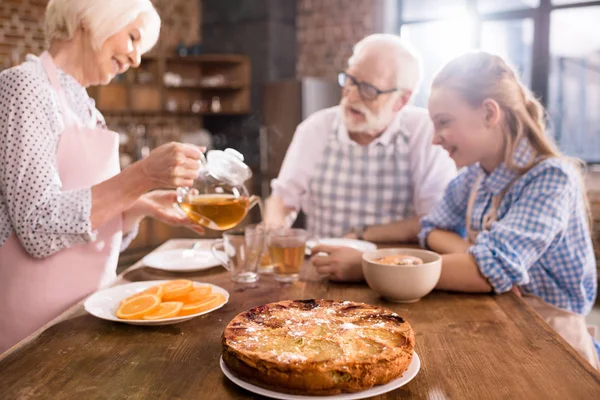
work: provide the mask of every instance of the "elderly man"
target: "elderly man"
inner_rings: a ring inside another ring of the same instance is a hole
[[[288,150],[278,177],[272,183],[272,195],[267,201],[265,221],[271,227],[282,226],[301,208],[307,216],[307,229],[312,237],[320,238],[345,236],[377,242],[416,241],[419,230],[419,217],[429,212],[442,195],[447,184],[456,174],[456,167],[442,147],[432,145],[433,127],[426,110],[407,105],[420,79],[419,60],[403,43],[397,35],[376,34],[366,37],[356,45],[345,72],[339,74],[339,83],[344,88],[340,105],[317,112],[299,125]],[[319,272],[338,280],[361,280],[360,253],[351,250],[319,246],[313,251],[326,252],[327,256],[314,256],[313,261]]]

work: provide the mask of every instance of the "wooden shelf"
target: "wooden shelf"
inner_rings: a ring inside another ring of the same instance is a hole
[[[248,112],[226,111],[217,113],[209,112],[200,112],[196,113],[189,111],[176,111],[172,112],[167,110],[148,111],[138,110],[109,110],[101,112],[105,116],[123,116],[127,115],[146,116],[158,116],[156,115],[167,116],[197,117],[208,116],[243,116],[248,115]]]
[[[132,88],[143,88],[160,90],[161,89],[163,85],[162,85],[155,83],[136,83],[124,81],[115,81],[117,82],[112,82],[109,84],[102,87],[106,88],[110,88],[114,86],[119,86],[124,87],[129,89]]]
[[[133,120],[136,124],[161,125],[168,119],[167,123],[172,123],[188,126],[204,125],[204,118],[222,121],[218,118],[242,118],[250,114],[251,106],[250,97],[251,79],[249,57],[238,55],[221,54],[179,57],[161,54],[153,54],[142,57],[140,68],[131,69],[116,81],[108,86],[92,87],[87,91],[96,101],[97,108],[108,118],[122,117],[123,120]],[[141,223],[138,236],[120,258],[121,265],[137,260],[166,240],[175,237],[218,237],[222,233],[207,230],[205,235],[201,236],[187,229],[170,227],[155,220],[146,219]],[[168,72],[179,75],[184,85],[178,86],[169,86],[164,84],[164,76]],[[207,111],[195,113],[191,111],[193,105],[195,109],[209,110],[215,97],[220,98],[221,112],[217,113]],[[177,111],[168,111],[166,107],[171,102],[177,103]],[[223,83],[222,85],[210,86],[200,82]],[[147,134],[152,135],[153,130],[149,127]],[[210,77],[219,78],[205,80]],[[174,140],[171,135],[168,140]],[[128,154],[134,154],[130,149]],[[143,84],[137,82],[149,82]]]
[[[217,113],[211,112],[207,112],[201,113],[201,115],[206,116],[244,116],[249,114],[249,112],[240,111],[240,112],[233,111],[230,111],[226,112],[221,112]]]
[[[211,112],[202,112],[196,113],[184,111],[177,111],[173,112],[167,111],[163,111],[162,114],[166,115],[170,115],[193,116],[239,116],[248,115],[248,112],[242,111],[225,111],[217,113]]]
[[[197,55],[180,57],[176,56],[170,56],[166,57],[166,61],[172,63],[248,63],[249,59],[247,56],[231,54],[206,54],[202,55]]]
[[[202,89],[206,91],[224,91],[241,90],[247,88],[247,86],[240,84],[235,84],[223,85],[213,86],[197,84],[186,84],[188,85],[170,86],[165,86],[166,89]]]
[[[129,70],[119,81],[106,86],[91,88],[88,93],[95,99],[98,109],[105,115],[146,115],[209,116],[249,115],[251,109],[250,102],[250,65],[248,56],[229,54],[205,54],[203,55],[182,57],[158,55],[144,56],[139,68]],[[195,113],[191,111],[192,104],[198,101],[210,103],[215,96],[220,98],[222,112],[217,113],[207,112]],[[179,75],[186,84],[177,86],[163,84],[163,78],[167,72]],[[215,86],[197,83],[209,77],[219,77],[224,84]],[[175,101],[181,111],[171,112],[165,109],[168,101]],[[137,79],[152,82],[140,84]]]
[[[152,55],[143,55],[141,59],[142,63],[144,62],[151,61],[157,61],[163,57],[161,57],[155,54],[150,54]]]

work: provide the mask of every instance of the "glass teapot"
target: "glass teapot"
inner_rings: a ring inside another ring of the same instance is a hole
[[[226,230],[234,227],[242,221],[252,207],[259,203],[260,198],[256,196],[250,196],[244,182],[252,176],[251,170],[244,162],[243,155],[234,149],[227,148],[223,151],[219,150],[212,150],[207,153],[206,158],[201,160],[201,166],[198,177],[192,188],[183,187],[177,188],[177,202],[181,210],[193,221],[208,228],[216,230]]]

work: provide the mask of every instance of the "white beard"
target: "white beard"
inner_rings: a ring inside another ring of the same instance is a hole
[[[377,115],[373,112],[362,103],[351,104],[351,108],[360,112],[365,116],[365,122],[356,123],[347,115],[344,109],[350,106],[346,98],[343,98],[341,102],[343,118],[347,131],[352,132],[366,134],[373,136],[380,134],[390,123],[394,116],[393,106],[397,96],[392,96],[387,103],[384,105]]]

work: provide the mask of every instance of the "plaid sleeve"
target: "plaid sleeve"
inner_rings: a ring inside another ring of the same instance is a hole
[[[478,267],[498,294],[509,290],[515,285],[523,285],[529,283],[530,278],[528,270],[546,251],[556,239],[567,227],[572,199],[577,190],[566,172],[556,165],[549,165],[521,178],[527,181],[504,217],[493,224],[490,230],[482,232],[477,236],[476,243],[469,250],[476,260]]]
[[[450,182],[445,192],[443,197],[436,205],[431,212],[420,220],[421,230],[418,236],[419,242],[423,248],[427,248],[426,241],[427,237],[432,230],[437,229],[441,229],[455,232],[462,235],[464,232],[467,204],[470,191],[477,174],[476,169],[470,168],[461,172],[457,177]]]

